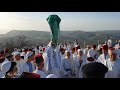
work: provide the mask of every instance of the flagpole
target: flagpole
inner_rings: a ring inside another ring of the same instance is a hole
[[[84,41],[84,49],[85,47],[85,39]]]
[[[98,41],[98,46],[99,44],[99,39]]]

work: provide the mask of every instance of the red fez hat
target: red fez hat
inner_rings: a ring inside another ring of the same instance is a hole
[[[72,51],[75,51],[75,48],[72,48]]]
[[[0,54],[1,57],[4,53],[4,51],[1,51]]]
[[[102,48],[104,50],[108,50],[108,45],[103,45]]]
[[[93,48],[96,48],[96,45],[93,45]]]
[[[19,77],[22,78],[40,78],[40,75],[32,72],[23,72],[21,76]]]
[[[29,51],[32,51],[32,49],[29,49]]]
[[[43,53],[45,49],[46,48],[42,48]]]
[[[60,48],[60,51],[66,50],[64,48]]]
[[[94,61],[94,58],[90,57],[88,57],[87,60],[91,62],[92,61]]]
[[[36,55],[35,55],[34,59],[35,63],[40,63],[44,61],[42,54],[38,54]]]
[[[110,50],[114,50],[116,48],[111,47],[107,48]]]
[[[25,48],[24,51],[25,52],[29,51],[29,49],[27,48]]]
[[[76,50],[80,49],[80,46],[79,45],[75,47]]]

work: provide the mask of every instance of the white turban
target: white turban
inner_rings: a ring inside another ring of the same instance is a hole
[[[4,75],[7,73],[5,72],[8,72],[11,66],[11,61],[6,61],[8,62],[4,62],[1,66],[1,70]]]
[[[13,54],[14,56],[19,55],[20,55],[20,52],[14,52]]]
[[[53,74],[49,74],[46,78],[57,78],[57,76]]]
[[[28,52],[27,53],[25,59],[26,60],[28,60],[29,57],[33,55],[33,53],[34,52],[30,51]]]
[[[65,51],[65,53],[70,52],[71,52],[69,49]]]
[[[30,51],[28,52],[27,52],[26,56],[29,57],[33,55],[33,53],[34,52]]]
[[[80,49],[77,50],[79,54],[80,51],[84,52]]]

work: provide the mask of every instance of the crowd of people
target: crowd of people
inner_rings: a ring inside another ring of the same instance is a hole
[[[120,40],[114,47],[110,38],[108,38],[108,41],[97,46],[98,45],[87,45],[87,47],[83,49],[79,46],[81,45],[75,42],[72,46],[71,43],[59,44],[55,45],[55,42],[51,41],[47,46],[38,46],[34,48],[25,48],[21,49],[15,48],[13,52],[11,53],[9,53],[9,49],[7,48],[3,49],[0,53],[0,78],[120,78]]]

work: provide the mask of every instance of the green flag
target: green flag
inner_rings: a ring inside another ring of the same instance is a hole
[[[51,40],[58,41],[60,33],[60,28],[59,23],[60,25],[61,19],[60,20],[59,16],[55,15],[50,15],[47,19],[48,22],[51,30]]]

